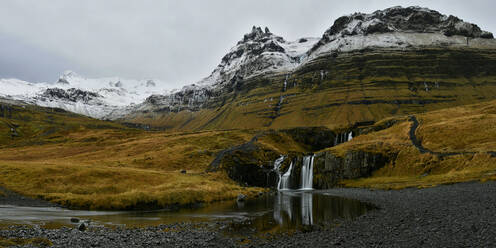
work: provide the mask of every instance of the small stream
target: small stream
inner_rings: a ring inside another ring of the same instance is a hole
[[[90,220],[93,225],[117,226],[121,225],[132,226],[143,226],[183,222],[226,221],[231,224],[227,229],[231,232],[241,232],[246,233],[246,231],[261,232],[269,230],[276,230],[289,231],[299,229],[308,226],[329,224],[338,219],[350,219],[361,215],[374,207],[359,201],[332,196],[324,191],[293,191],[289,190],[243,202],[228,201],[205,205],[201,208],[191,209],[151,211],[84,211],[50,207],[23,207],[7,205],[0,205],[0,224],[45,224],[76,225],[71,223],[71,218],[75,217],[84,220]]]

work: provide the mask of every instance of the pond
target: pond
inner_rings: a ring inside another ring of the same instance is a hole
[[[338,219],[351,219],[359,216],[374,208],[368,204],[355,200],[333,196],[325,191],[281,191],[273,194],[242,202],[231,201],[208,204],[200,208],[191,209],[146,211],[89,211],[73,210],[51,207],[23,207],[7,205],[0,205],[0,224],[35,224],[58,223],[62,225],[71,225],[71,218],[75,217],[84,220],[91,220],[92,224],[116,226],[120,225],[133,226],[143,226],[184,222],[225,221],[230,224],[226,227],[226,231],[234,233],[259,232],[278,230],[279,231],[289,231],[319,225],[327,225]]]

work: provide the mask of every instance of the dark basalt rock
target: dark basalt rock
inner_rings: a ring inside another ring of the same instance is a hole
[[[373,153],[361,151],[349,151],[342,157],[336,156],[329,152],[320,153],[315,155],[314,162],[314,188],[321,189],[327,189],[336,186],[339,181],[345,179],[355,179],[370,176],[372,172],[384,166],[389,160],[389,158],[382,154],[378,153]]]
[[[265,149],[257,142],[257,137],[255,136],[252,140],[241,145],[229,148],[218,153],[216,157],[208,167],[207,172],[213,172],[221,169],[226,171],[229,177],[243,185],[262,187],[273,187],[277,182],[278,178],[277,173],[273,171],[273,162],[279,155],[273,151]]]
[[[45,92],[41,95],[42,97],[59,99],[66,100],[74,102],[81,101],[87,102],[95,98],[100,97],[100,95],[96,93],[88,91],[84,91],[79,89],[73,88],[66,90],[58,88],[50,88],[45,90]]]

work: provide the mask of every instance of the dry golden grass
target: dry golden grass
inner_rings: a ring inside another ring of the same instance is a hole
[[[348,187],[360,187],[382,189],[400,189],[410,187],[418,187],[420,188],[431,187],[442,184],[450,184],[459,182],[476,181],[478,180],[482,182],[489,180],[496,180],[496,159],[488,157],[488,154],[477,154],[471,158],[462,156],[455,156],[442,161],[437,164],[433,168],[433,172],[429,174],[421,174],[409,172],[399,172],[402,170],[397,170],[391,173],[388,169],[382,169],[375,173],[372,177],[355,180],[345,180],[341,182],[341,186]],[[423,164],[414,164],[408,167],[414,171],[423,171]]]
[[[59,204],[73,208],[94,209],[122,209],[145,208],[162,208],[172,205],[186,205],[201,202],[210,202],[235,198],[238,194],[243,193],[250,195],[256,194],[262,190],[257,188],[244,188],[234,183],[222,173],[189,173],[183,174],[178,171],[165,171],[120,167],[120,168],[101,165],[94,166],[67,164],[55,164],[35,162],[1,162],[0,181],[4,187],[29,196],[46,199]]]
[[[477,152],[476,154],[456,155],[441,158],[428,153],[422,154],[412,145],[408,138],[408,132],[412,122],[404,121],[388,129],[357,137],[350,142],[328,149],[337,154],[342,154],[348,150],[365,150],[373,152],[390,153],[396,153],[397,157],[384,167],[374,172],[372,177],[355,180],[347,180],[340,182],[343,187],[364,187],[386,189],[396,189],[408,187],[428,187],[443,184],[479,180],[483,181],[496,179],[496,159],[485,152],[495,151],[496,135],[495,127],[496,119],[496,101],[484,103],[464,106],[435,111],[419,115],[420,125],[416,133],[424,146],[436,152]]]
[[[223,173],[203,173],[218,151],[248,141],[254,135],[253,131],[159,132],[147,132],[125,128],[114,123],[100,121],[67,113],[58,113],[43,109],[18,108],[12,119],[0,118],[4,122],[15,122],[21,135],[13,140],[4,136],[0,154],[0,185],[21,194],[46,199],[72,208],[101,209],[161,208],[171,205],[185,205],[201,202],[209,202],[235,198],[240,193],[251,195],[263,190],[258,188],[244,188],[232,181]],[[185,174],[179,172],[187,169]]]

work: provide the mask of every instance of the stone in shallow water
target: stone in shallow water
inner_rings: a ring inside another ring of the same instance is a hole
[[[84,223],[82,223],[78,226],[78,230],[81,231],[85,231],[87,228],[88,227],[86,223],[82,222]]]
[[[239,194],[237,197],[237,202],[244,202],[246,200],[246,196],[243,194]]]

